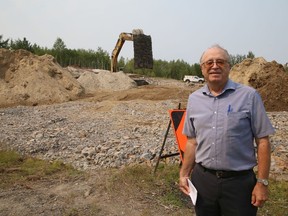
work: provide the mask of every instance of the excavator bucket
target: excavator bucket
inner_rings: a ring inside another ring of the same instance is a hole
[[[134,34],[133,37],[134,57],[134,68],[137,69],[143,68],[152,69],[153,67],[153,62],[152,47],[151,36],[142,34]]]
[[[151,36],[144,35],[143,31],[140,29],[135,29],[134,28],[133,33],[127,33],[123,32],[120,34],[115,47],[113,51],[112,50],[111,61],[111,72],[116,72],[117,70],[117,59],[123,45],[125,41],[133,41],[134,49],[134,67],[135,69],[144,68],[151,69],[153,68],[153,64],[152,47]]]

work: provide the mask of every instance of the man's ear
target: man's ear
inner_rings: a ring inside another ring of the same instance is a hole
[[[201,72],[203,76],[204,76],[202,68],[204,66],[200,66]]]

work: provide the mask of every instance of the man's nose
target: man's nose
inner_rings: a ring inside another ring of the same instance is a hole
[[[215,68],[219,68],[219,67],[216,61],[213,61],[213,63],[212,68],[217,67]]]

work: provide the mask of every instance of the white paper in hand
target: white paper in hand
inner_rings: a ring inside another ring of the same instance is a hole
[[[197,190],[190,180],[191,179],[187,179],[189,187],[189,195],[191,199],[194,206],[196,205],[197,195]]]

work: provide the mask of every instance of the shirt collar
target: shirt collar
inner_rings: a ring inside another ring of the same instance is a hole
[[[228,90],[232,90],[233,92],[236,88],[236,83],[229,79],[228,80],[221,94],[220,95],[227,91]],[[202,90],[202,93],[205,95],[212,95],[209,89],[207,84],[205,85],[204,86]]]

